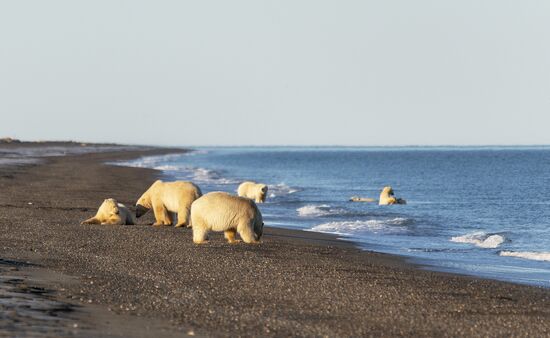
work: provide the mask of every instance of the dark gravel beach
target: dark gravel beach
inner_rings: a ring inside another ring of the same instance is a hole
[[[150,226],[152,215],[140,219],[137,226],[116,226],[80,225],[81,221],[93,215],[103,199],[113,197],[130,207],[160,173],[149,169],[119,167],[103,164],[110,161],[183,151],[179,149],[133,148],[109,149],[100,153],[89,153],[45,158],[34,164],[0,166],[0,299],[0,324],[0,336],[169,336],[195,335],[214,336],[510,336],[542,337],[550,335],[550,289],[539,288],[421,270],[398,257],[361,251],[333,236],[267,227],[260,245],[226,244],[221,234],[213,235],[208,244],[198,246],[192,243],[190,229]],[[37,305],[33,314],[17,299],[29,296]],[[16,145],[0,145],[3,150]]]

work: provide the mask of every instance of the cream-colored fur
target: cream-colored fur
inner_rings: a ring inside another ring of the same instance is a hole
[[[224,192],[211,192],[198,199],[192,204],[191,211],[191,216],[193,227],[193,241],[198,244],[206,242],[210,231],[225,231],[225,237],[230,244],[236,242],[235,237],[237,232],[245,243],[258,243],[263,233],[263,223],[262,216],[254,201],[250,199],[242,197],[234,196]]]
[[[194,184],[186,181],[164,182],[157,180],[153,184],[138,200],[136,204],[136,216],[139,217],[145,213],[150,209],[153,209],[156,222],[152,225],[172,225],[172,219],[170,213],[177,213],[177,222],[176,227],[185,226],[190,227],[189,217],[191,205],[194,201],[202,195],[200,188]]]
[[[131,213],[123,204],[119,203],[114,199],[110,198],[111,199],[105,199],[99,208],[95,216],[84,221],[80,224],[98,224],[121,225],[131,225],[136,223]]]
[[[268,188],[267,185],[250,181],[247,181],[240,184],[237,191],[239,196],[249,198],[253,200],[257,203],[264,203],[267,195]]]
[[[406,204],[406,200],[400,198],[396,198],[393,191],[392,187],[388,186],[384,187],[380,195],[379,201],[379,205],[383,205],[402,204]]]

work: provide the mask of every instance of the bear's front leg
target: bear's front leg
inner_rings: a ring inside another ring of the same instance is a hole
[[[236,234],[236,230],[234,229],[229,229],[224,232],[224,236],[227,240],[228,242],[232,244],[240,242],[240,241],[235,239]]]
[[[170,225],[172,224],[169,213],[168,212],[164,205],[160,203],[153,203],[153,208],[154,214],[156,221],[153,225],[156,226],[166,225]]]
[[[240,236],[245,243],[251,244],[255,244],[260,243],[257,239],[255,234],[253,230],[253,226],[247,224],[247,225],[239,227],[238,229],[239,233]]]

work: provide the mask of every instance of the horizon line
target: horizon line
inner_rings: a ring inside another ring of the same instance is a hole
[[[29,140],[17,139],[22,142],[35,143],[47,142],[58,143],[104,144],[109,145],[124,145],[129,146],[133,145],[140,146],[165,147],[198,147],[243,148],[281,148],[285,147],[290,148],[374,148],[474,148],[497,147],[505,148],[524,147],[532,148],[543,147],[550,147],[550,144],[398,144],[394,145],[386,144],[372,145],[348,144],[265,144],[261,145],[247,144],[231,144],[227,145],[213,144],[162,144],[140,143],[131,143],[111,141],[99,141],[69,140],[55,139],[47,140],[43,139]]]

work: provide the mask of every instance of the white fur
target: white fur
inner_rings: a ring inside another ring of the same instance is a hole
[[[148,209],[153,209],[156,221],[155,225],[168,225],[172,224],[171,216],[168,212],[177,214],[178,220],[177,226],[190,226],[189,222],[189,215],[191,204],[202,195],[200,188],[191,182],[184,181],[164,182],[157,180],[140,198],[135,205],[146,207]]]
[[[247,181],[240,184],[237,191],[239,196],[249,198],[253,200],[257,203],[261,203],[265,202],[265,197],[266,199],[268,189],[267,185],[250,181]]]
[[[224,192],[211,192],[196,200],[191,207],[191,216],[193,227],[193,241],[196,243],[202,243],[207,240],[209,231],[226,231],[225,235],[229,242],[233,242],[234,233],[238,232],[243,241],[247,243],[257,243],[263,233],[263,223],[262,216],[255,203],[251,200],[246,198],[234,196]]]
[[[379,201],[379,205],[383,205],[402,204],[406,204],[406,200],[399,198],[395,198],[393,190],[391,186],[386,186],[386,188],[385,186],[380,194]]]
[[[130,225],[135,224],[135,220],[133,216],[126,206],[118,202],[114,199],[110,198],[111,199],[105,199],[99,208],[95,216],[84,221],[80,224],[98,224],[107,225],[105,224],[114,225]]]

